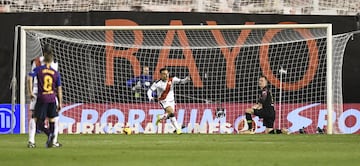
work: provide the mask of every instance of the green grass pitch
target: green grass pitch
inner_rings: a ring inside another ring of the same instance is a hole
[[[52,166],[67,166],[78,165],[91,166],[95,165],[104,166],[112,165],[127,166],[145,166],[152,165],[157,166],[161,165],[172,166],[190,166],[215,165],[258,166],[335,166],[360,165],[360,135],[267,135],[263,134],[255,135],[219,135],[189,134],[177,135],[173,134],[157,135],[60,135],[59,138],[64,147],[60,148],[45,148],[46,135],[42,134],[36,136],[37,142],[37,147],[32,149],[27,148],[27,135],[0,135],[0,166],[20,165],[27,166],[39,166],[43,165]]]

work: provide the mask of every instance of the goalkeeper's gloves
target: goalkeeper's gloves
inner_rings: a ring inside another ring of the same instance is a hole
[[[141,82],[139,80],[136,85],[132,87],[132,89],[133,91],[139,89],[143,88],[142,87]]]

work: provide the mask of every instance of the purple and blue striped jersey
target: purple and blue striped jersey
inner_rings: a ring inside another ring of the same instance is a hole
[[[59,72],[58,72],[49,65],[42,65],[40,66],[35,68],[28,74],[30,75],[28,76],[37,77],[38,83],[37,85],[38,89],[37,98],[37,102],[42,103],[55,103],[56,99],[57,87],[61,86],[61,80]]]

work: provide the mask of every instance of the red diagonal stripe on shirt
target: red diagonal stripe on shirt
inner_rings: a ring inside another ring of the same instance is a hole
[[[164,90],[159,99],[160,100],[164,100],[167,96],[170,90],[172,82],[172,78],[169,78],[167,83],[166,86],[165,90]]]

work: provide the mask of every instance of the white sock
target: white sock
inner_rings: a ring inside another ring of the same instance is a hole
[[[29,142],[35,143],[36,126],[36,124],[35,119],[31,118],[29,124]]]
[[[171,117],[170,120],[171,121],[173,126],[174,126],[176,130],[180,129],[180,128],[175,117]]]
[[[59,128],[59,117],[55,117],[54,120],[54,137],[53,142],[54,144],[58,142],[58,138]]]

